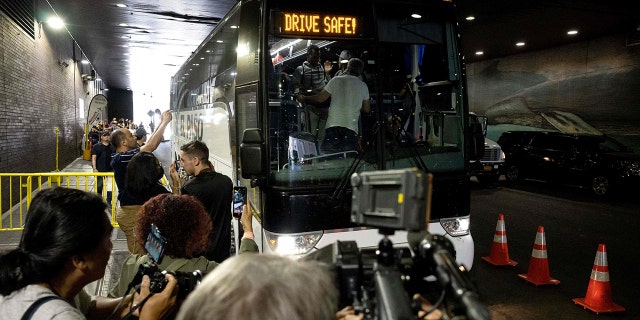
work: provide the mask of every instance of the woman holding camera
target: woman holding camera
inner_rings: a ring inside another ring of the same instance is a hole
[[[151,231],[151,224],[155,225],[160,233],[166,240],[164,247],[164,254],[159,261],[153,261],[149,255],[133,254],[124,262],[119,280],[109,294],[110,297],[120,297],[126,294],[141,265],[156,265],[159,270],[186,272],[192,272],[198,270],[204,273],[211,270],[217,266],[217,262],[208,260],[201,255],[207,246],[209,237],[212,227],[209,216],[200,202],[195,197],[187,195],[161,194],[149,200],[141,208],[136,223],[136,236],[138,249],[146,251],[144,242]],[[241,219],[245,231],[240,244],[240,253],[249,252],[257,252],[258,248],[253,239],[251,216],[249,208],[245,205]]]
[[[0,305],[0,315],[10,315],[29,320],[32,316],[38,319],[70,319],[103,318],[110,314],[119,314],[129,311],[125,309],[115,310],[121,300],[91,297],[83,290],[84,286],[103,277],[112,250],[111,235],[113,229],[106,213],[106,204],[98,195],[79,190],[62,188],[40,190],[33,200],[28,211],[21,239],[17,248],[0,256],[0,294],[4,296]],[[149,277],[144,279],[140,294],[133,298],[133,304],[139,305],[145,300],[144,308],[135,308],[140,319],[160,319],[174,306],[177,293],[175,277],[167,276],[168,283],[163,291],[144,300],[149,295]],[[129,295],[121,306],[129,306],[132,300]]]

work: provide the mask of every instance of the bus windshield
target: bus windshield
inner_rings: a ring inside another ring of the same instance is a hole
[[[424,12],[424,7],[414,9],[404,6],[399,8],[379,10],[377,20],[378,34],[357,29],[372,26],[360,21],[349,24],[350,19],[363,19],[345,14],[343,29],[350,27],[362,37],[356,39],[348,38],[349,34],[331,37],[321,32],[319,36],[298,30],[318,20],[321,27],[326,15],[319,14],[314,18],[304,14],[273,11],[268,46],[273,68],[268,68],[269,108],[268,115],[270,181],[276,187],[334,186],[353,172],[413,167],[432,172],[462,171],[464,167],[463,153],[463,114],[460,106],[459,71],[451,22],[438,16],[425,13],[420,17],[410,17],[411,12]],[[315,95],[332,79],[343,76],[349,58],[360,58],[364,63],[364,71],[359,77],[368,87],[371,112],[361,114],[355,120],[356,144],[351,148],[330,152],[323,151],[327,119],[339,106],[331,105],[331,97],[324,106],[300,103],[295,95]],[[304,37],[288,34],[282,28],[297,29]],[[309,55],[310,48],[318,49],[319,57]],[[378,38],[378,42],[372,41],[369,37]]]

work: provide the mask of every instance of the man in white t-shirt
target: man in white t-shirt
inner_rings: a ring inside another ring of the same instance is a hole
[[[359,77],[364,69],[364,65],[363,61],[357,58],[353,58],[348,61],[346,73],[340,76],[332,78],[323,89],[322,91],[312,96],[306,96],[298,95],[297,100],[303,103],[322,103],[331,97],[331,101],[325,131],[325,138],[320,147],[322,153],[327,154],[353,150],[357,150],[358,121],[361,112],[367,113],[370,112],[369,92],[367,86]]]

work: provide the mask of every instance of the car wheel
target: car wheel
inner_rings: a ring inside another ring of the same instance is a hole
[[[496,174],[492,175],[481,175],[477,176],[478,181],[484,186],[487,186],[495,184],[499,179],[500,175],[499,174]]]
[[[508,165],[506,170],[505,177],[507,181],[511,182],[515,182],[523,180],[522,172],[521,171],[519,167],[515,165]]]
[[[608,195],[611,189],[610,182],[608,178],[606,176],[602,175],[597,175],[592,178],[591,183],[592,181],[592,189],[593,193],[599,196],[603,196]]]

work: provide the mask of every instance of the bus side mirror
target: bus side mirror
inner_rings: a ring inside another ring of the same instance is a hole
[[[263,165],[263,159],[266,154],[264,141],[261,129],[253,128],[244,130],[240,148],[241,170],[242,177],[246,179],[257,179],[261,178],[265,175]]]
[[[481,159],[484,155],[484,143],[485,139],[483,127],[481,123],[477,122],[470,122],[471,140],[471,150],[470,159],[477,160]]]

